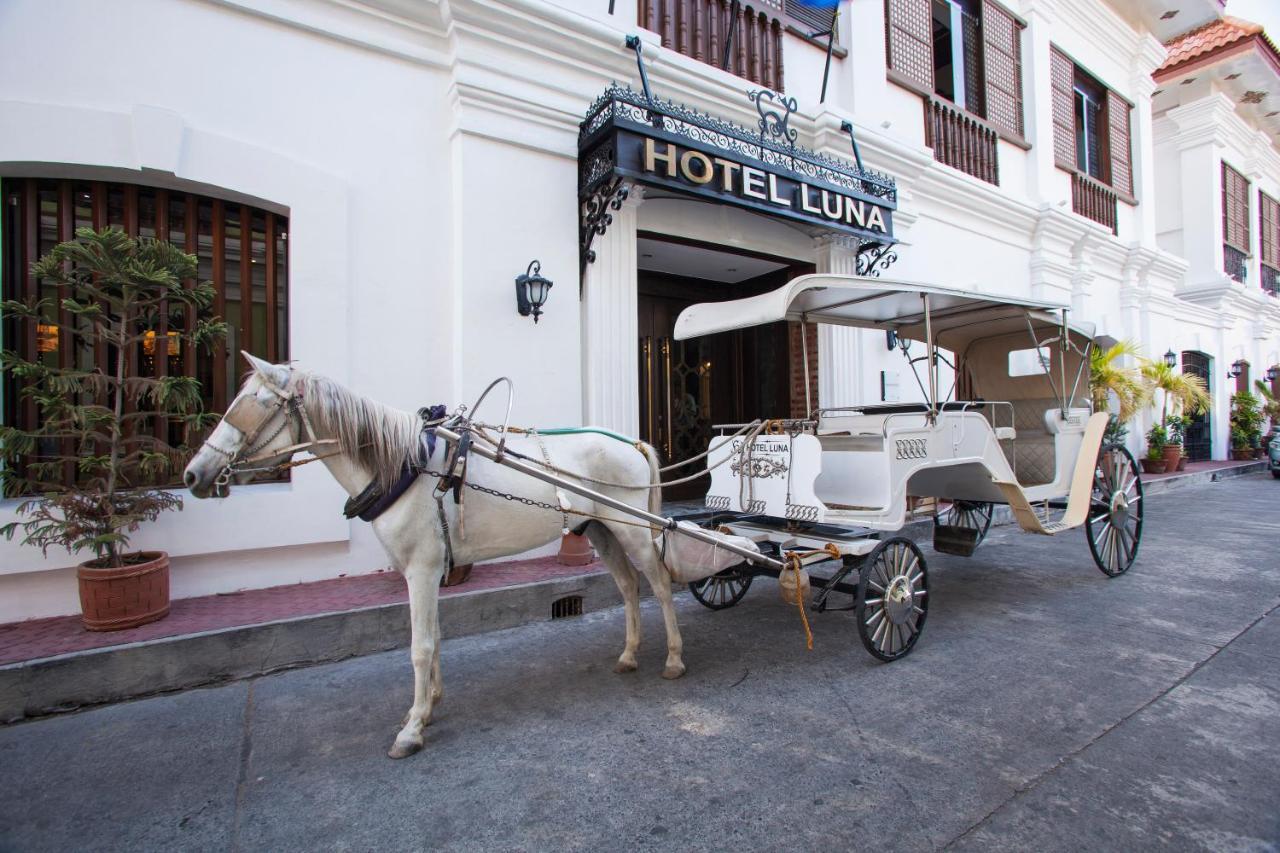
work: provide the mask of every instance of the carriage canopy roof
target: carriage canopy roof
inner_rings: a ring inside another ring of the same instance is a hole
[[[820,274],[802,276],[771,292],[738,300],[695,304],[685,309],[677,320],[674,335],[679,340],[786,320],[797,320],[895,331],[901,339],[925,341],[925,295],[928,299],[930,319],[936,345],[960,353],[974,341],[1032,329],[1040,339],[1060,328],[1065,304],[993,295],[910,281]],[[1093,324],[1072,322],[1069,329],[1087,340],[1093,338]]]

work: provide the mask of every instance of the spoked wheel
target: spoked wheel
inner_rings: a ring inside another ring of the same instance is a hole
[[[948,510],[937,518],[938,523],[976,530],[977,536],[974,547],[983,541],[991,524],[993,512],[993,504],[989,502],[961,500],[953,501]]]
[[[689,588],[695,599],[707,608],[714,610],[726,609],[735,605],[743,598],[750,586],[754,576],[745,565],[729,568],[703,580],[690,583]]]
[[[865,558],[860,573],[856,612],[859,634],[864,646],[870,654],[883,661],[893,661],[910,653],[923,630],[928,608],[928,584],[926,563],[918,547],[909,538],[895,537],[882,542]]]
[[[1092,556],[1100,570],[1113,577],[1123,574],[1133,563],[1138,553],[1143,523],[1143,493],[1138,466],[1131,454],[1121,445],[1108,444],[1101,449],[1094,475],[1090,510],[1086,520],[1088,542]]]

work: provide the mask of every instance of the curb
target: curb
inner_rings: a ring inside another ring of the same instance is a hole
[[[408,604],[403,602],[190,634],[0,665],[0,725],[91,706],[249,678],[284,670],[406,647],[409,635]],[[454,638],[510,628],[552,619],[552,603],[571,597],[581,597],[581,614],[621,605],[620,594],[607,570],[582,575],[451,595],[439,599],[442,638]],[[1268,463],[1261,461],[1229,468],[1188,473],[1143,484],[1146,496],[1264,471]],[[899,534],[925,542],[932,537],[932,521],[924,519],[909,522]],[[996,506],[992,526],[1013,524],[1012,512],[1005,506]]]
[[[406,647],[409,636],[408,604],[404,602],[307,616],[70,653],[0,666],[0,724],[102,704],[249,678],[289,669]],[[607,570],[587,574],[441,597],[439,606],[442,638],[455,638],[552,619],[552,602],[580,596],[582,614],[621,605],[621,596]]]

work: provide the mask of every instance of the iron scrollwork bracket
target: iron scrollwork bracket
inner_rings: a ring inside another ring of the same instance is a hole
[[[600,183],[581,203],[580,244],[580,264],[583,271],[596,260],[596,254],[591,245],[595,237],[604,235],[613,221],[612,211],[619,211],[630,194],[630,187],[626,185],[621,177],[617,177],[612,180]]]
[[[755,104],[759,117],[758,126],[762,144],[767,137],[783,140],[794,153],[798,132],[789,126],[789,117],[798,109],[798,101],[793,97],[788,97],[769,90],[753,90],[748,93],[749,100]]]
[[[895,244],[889,243],[884,244],[872,243],[863,248],[859,253],[856,259],[856,275],[861,276],[868,276],[877,277],[898,259]]]

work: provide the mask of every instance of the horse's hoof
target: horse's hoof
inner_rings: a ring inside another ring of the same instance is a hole
[[[662,674],[663,678],[671,680],[681,677],[686,671],[686,667],[682,664],[670,664],[666,666]]]
[[[423,747],[423,743],[419,742],[408,742],[396,741],[388,752],[388,757],[392,759],[401,759],[412,755],[420,751]]]
[[[613,671],[616,673],[626,673],[636,671],[638,668],[638,664],[633,661],[627,661],[619,660],[614,664]]]

